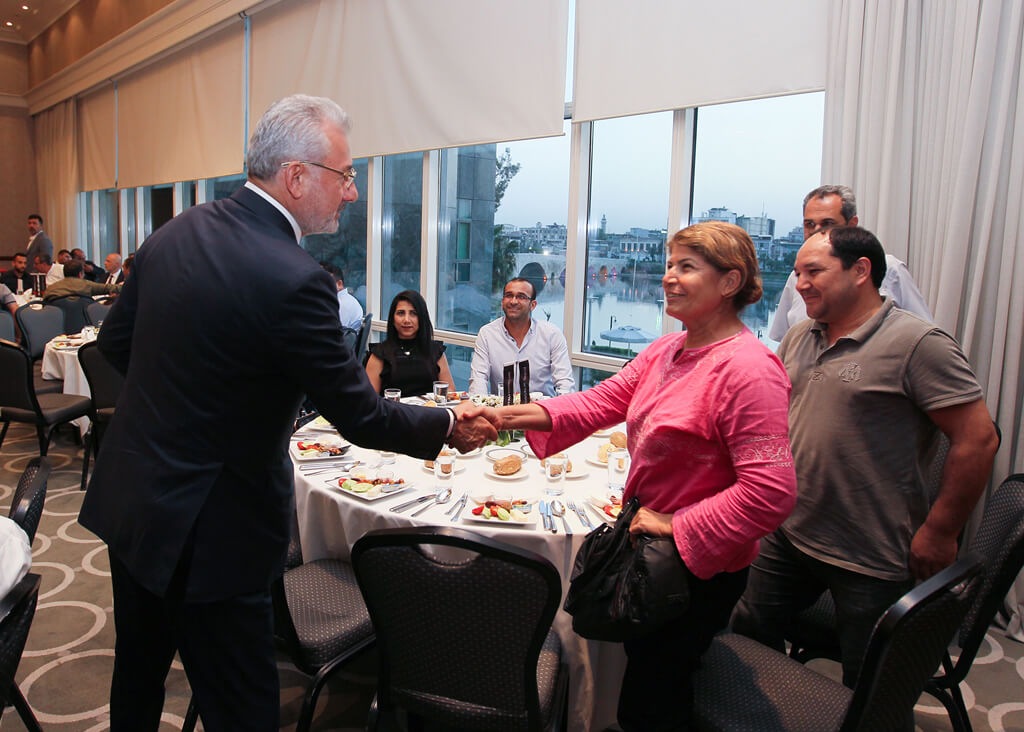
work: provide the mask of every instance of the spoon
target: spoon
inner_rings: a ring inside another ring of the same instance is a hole
[[[439,490],[437,494],[435,495],[433,503],[428,502],[426,505],[410,515],[413,517],[417,516],[430,508],[434,505],[440,505],[448,502],[452,495],[452,490],[449,486]]]
[[[565,506],[560,500],[556,499],[550,503],[550,511],[556,516],[560,517],[565,531],[567,535],[571,535],[572,532],[565,517]]]

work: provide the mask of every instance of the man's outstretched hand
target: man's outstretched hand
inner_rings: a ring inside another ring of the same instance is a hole
[[[497,428],[500,428],[500,421],[495,410],[465,402],[453,408],[458,419],[448,443],[463,453],[482,446],[489,441],[497,440]]]

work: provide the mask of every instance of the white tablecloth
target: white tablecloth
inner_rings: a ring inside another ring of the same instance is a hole
[[[535,508],[531,515],[538,519],[533,528],[466,521],[474,504],[470,500],[456,525],[445,514],[452,504],[433,506],[416,518],[411,516],[419,507],[396,513],[389,508],[434,490],[436,480],[420,461],[399,454],[395,463],[384,467],[415,485],[404,492],[370,503],[336,488],[338,471],[308,476],[295,465],[296,499],[301,542],[304,561],[327,557],[349,558],[351,547],[365,533],[374,529],[429,525],[458,526],[540,554],[552,562],[562,576],[563,602],[575,555],[587,531],[575,515],[565,515],[574,534],[566,537],[561,520],[557,519],[557,535],[544,530]],[[614,725],[616,706],[626,659],[621,645],[583,640],[571,630],[571,617],[560,609],[553,624],[566,652],[570,670],[570,699],[569,728],[576,731],[600,731]],[[456,473],[452,483],[454,501],[467,491],[475,495],[482,491],[524,497],[543,495],[544,479],[538,461],[531,456],[524,464],[525,478],[518,481],[498,481],[484,476],[493,466],[482,453],[474,457],[457,459],[457,465],[466,469]],[[607,440],[590,438],[567,451],[574,467],[588,470],[587,477],[563,481],[564,497],[581,505],[589,495],[604,492],[607,483],[606,468],[587,464],[585,457],[596,458],[598,445]],[[380,459],[377,452],[353,447],[349,454],[374,467]],[[297,437],[313,440],[319,433],[297,433]],[[595,526],[600,522],[592,511],[587,515]]]
[[[78,360],[78,348],[58,348],[54,345],[63,339],[56,338],[45,345],[43,357],[41,364],[41,375],[43,379],[64,381],[63,393],[68,394],[92,397],[87,380]],[[73,421],[84,437],[88,429],[90,421],[87,417],[82,417]]]

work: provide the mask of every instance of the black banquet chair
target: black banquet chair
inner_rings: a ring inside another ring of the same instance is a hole
[[[16,340],[16,335],[14,319],[9,312],[0,309],[0,339],[7,340],[12,342]]]
[[[9,517],[26,532],[30,546],[34,539],[45,503],[47,483],[51,469],[51,464],[48,457],[39,457],[31,459],[20,477],[12,499]]]
[[[16,320],[25,340],[25,347],[34,362],[41,359],[47,342],[64,333],[64,313],[59,307],[30,303],[18,308],[15,314]]]
[[[383,715],[405,711],[412,729],[417,721],[431,728],[473,730],[532,730],[565,729],[568,680],[567,666],[561,659],[561,645],[551,626],[561,598],[561,581],[552,563],[538,555],[482,536],[454,528],[423,527],[416,529],[388,529],[368,533],[353,546],[352,562],[376,632],[379,663],[377,696],[371,709],[369,729],[377,729]]]
[[[80,295],[66,295],[47,300],[47,304],[61,309],[64,314],[64,332],[71,334],[79,333],[85,326],[90,324],[87,312],[87,308],[95,302],[91,297]]]
[[[97,456],[103,434],[114,414],[116,403],[124,382],[124,377],[100,352],[95,341],[82,345],[78,352],[78,359],[90,388],[92,405],[91,424],[85,440],[81,486],[82,491],[86,487],[91,453]]]
[[[86,313],[89,325],[98,326],[106,317],[112,306],[106,302],[95,301],[86,305]]]
[[[11,422],[27,423],[35,425],[39,442],[40,456],[46,456],[53,433],[58,426],[89,414],[92,406],[90,398],[81,396],[52,393],[48,394],[37,394],[34,388],[33,370],[29,355],[15,343],[0,340],[0,391],[0,421],[3,425],[0,431],[0,447]]]
[[[856,686],[852,690],[789,657],[744,636],[729,633],[716,637],[701,661],[701,668],[695,676],[695,728],[704,732],[852,732],[856,730],[902,730],[912,718],[914,704],[940,662],[953,635],[969,609],[980,582],[981,558],[973,556],[961,559],[907,593],[882,616],[871,635]]]
[[[39,724],[15,680],[15,676],[24,648],[34,615],[37,602],[40,579],[38,574],[28,573],[0,601],[0,684],[0,714],[8,704],[14,706],[26,729],[32,732],[42,732]]]

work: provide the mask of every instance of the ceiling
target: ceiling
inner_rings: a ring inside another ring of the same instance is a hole
[[[27,44],[78,2],[78,0],[0,0],[0,40],[10,42]],[[22,9],[25,5],[29,10]],[[14,25],[8,26],[8,21]]]

